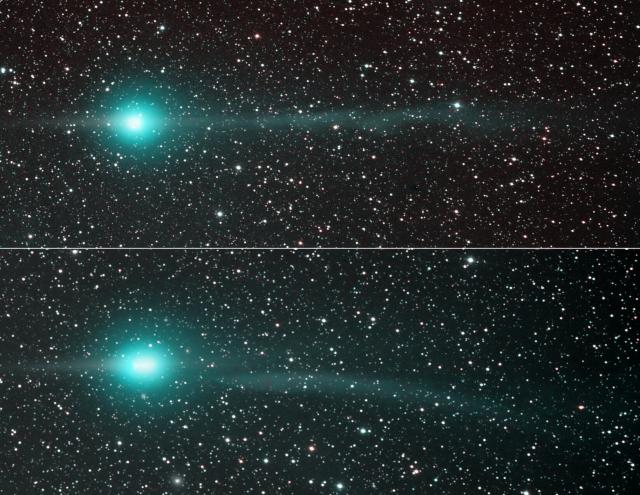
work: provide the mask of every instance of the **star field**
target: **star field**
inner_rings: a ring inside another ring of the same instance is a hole
[[[0,291],[5,304],[0,319],[0,453],[1,493],[192,494],[302,494],[631,493],[638,484],[638,254],[634,252],[423,252],[138,252],[5,252],[0,259]]]
[[[0,3],[0,494],[192,495],[503,495],[636,494],[640,485],[639,337],[640,199],[639,19],[635,0],[482,0],[202,1],[105,0],[64,2],[21,0]]]
[[[638,24],[633,1],[544,1],[268,2],[63,2],[28,1],[4,2],[0,18],[3,42],[0,48],[0,152],[2,223],[0,246],[628,246],[638,245]]]

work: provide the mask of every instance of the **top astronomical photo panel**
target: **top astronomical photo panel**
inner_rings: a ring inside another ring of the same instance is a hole
[[[459,0],[388,2],[338,2],[101,2],[12,1],[0,3],[0,247],[212,246],[529,247],[640,246],[638,222],[638,25],[632,1],[602,2]]]

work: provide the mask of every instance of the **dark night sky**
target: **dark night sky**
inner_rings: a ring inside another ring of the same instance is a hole
[[[631,246],[640,241],[637,217],[638,192],[638,27],[632,1],[453,1],[430,2],[58,2],[4,1],[0,11],[0,123],[0,201],[3,205],[0,245],[7,246],[551,246]],[[123,107],[151,104],[157,114],[154,134],[122,139],[116,127],[107,125]]]
[[[69,252],[5,252],[0,259],[0,290],[6,306],[0,318],[0,430],[4,435],[0,461],[1,493],[197,494],[262,493],[304,494],[507,493],[631,493],[638,480],[638,254],[634,252],[314,252]],[[135,381],[113,360],[134,345],[152,345],[163,358],[163,374],[154,381]]]

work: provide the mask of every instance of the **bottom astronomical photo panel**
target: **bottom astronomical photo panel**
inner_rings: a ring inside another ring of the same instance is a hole
[[[116,494],[469,494],[631,493],[638,482],[639,443],[638,364],[639,255],[632,251],[106,251],[34,251],[4,251],[0,258],[0,289],[3,305],[0,317],[0,492],[15,494],[59,493]]]

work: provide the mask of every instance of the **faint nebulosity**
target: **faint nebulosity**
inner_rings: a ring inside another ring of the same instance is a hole
[[[354,1],[339,2],[157,2],[135,1],[84,2],[4,1],[0,10],[3,41],[0,51],[0,153],[2,220],[0,246],[627,246],[638,245],[638,21],[632,0],[606,1]]]
[[[287,494],[632,493],[638,482],[638,254],[634,252],[291,252],[65,252],[5,252],[0,259],[0,288],[4,305],[0,320],[0,412],[2,493],[191,494]]]

